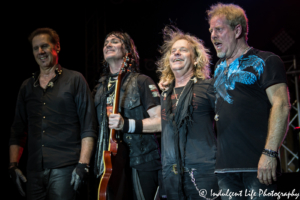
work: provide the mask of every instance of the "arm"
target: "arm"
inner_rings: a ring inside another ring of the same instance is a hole
[[[290,108],[289,99],[286,83],[281,83],[279,84],[273,85],[267,88],[266,91],[267,95],[272,106],[269,119],[269,124],[268,133],[265,146],[265,149],[269,149],[277,152],[285,136],[287,129],[289,112]],[[268,185],[272,183],[272,177],[275,182],[276,180],[276,172],[277,162],[276,158],[270,157],[266,155],[262,154],[258,164],[258,168],[257,177],[262,184]]]
[[[79,163],[83,163],[88,164],[90,163],[90,160],[94,145],[94,138],[92,137],[86,137],[82,139],[81,146],[81,151],[80,156]]]
[[[159,105],[156,106],[151,108],[147,110],[147,114],[148,113],[150,117],[142,120],[143,126],[143,133],[150,133],[157,132],[161,132],[161,106]]]
[[[91,156],[94,146],[94,138],[96,138],[96,119],[94,103],[89,89],[87,84],[85,80],[81,74],[79,77],[77,93],[75,100],[77,107],[77,113],[79,117],[81,128],[81,148],[80,157],[77,165],[75,169],[73,170],[70,184],[74,186],[75,191],[80,187],[82,183],[85,183],[88,177],[89,169],[89,165]]]
[[[161,131],[161,107],[162,106],[158,105],[147,110],[147,114],[148,113],[150,117],[142,120],[143,128],[142,132],[144,133],[148,133],[159,132]],[[119,114],[110,114],[109,117],[109,128],[112,129],[119,130],[123,130],[124,125],[124,121],[123,117]]]
[[[10,163],[19,163],[19,161],[23,151],[23,147],[22,147],[18,145],[10,145],[10,152],[9,150],[10,156]],[[11,168],[14,166],[9,166],[9,168]]]
[[[81,151],[80,155],[79,162],[89,164],[94,145],[94,138],[96,138],[96,116],[94,104],[91,94],[91,93],[85,80],[83,76],[81,75],[79,76],[78,87],[77,92],[75,100],[77,107],[77,113],[80,121],[81,133]]]
[[[86,137],[82,139],[81,144],[81,150],[79,162],[75,168],[72,173],[72,176],[70,184],[73,185],[74,185],[74,190],[76,191],[79,187],[80,189],[81,184],[85,182],[88,177],[89,169],[89,164],[93,148],[94,144],[94,138],[92,137]]]

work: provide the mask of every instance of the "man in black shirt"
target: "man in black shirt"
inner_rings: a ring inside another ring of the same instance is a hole
[[[218,195],[212,196],[211,190],[218,192],[217,178],[214,173],[215,166],[216,140],[213,127],[214,107],[214,99],[213,81],[209,76],[210,71],[209,66],[210,57],[207,50],[199,39],[189,34],[185,34],[176,28],[165,27],[164,31],[164,45],[161,47],[162,57],[158,63],[161,74],[161,82],[171,82],[167,91],[163,92],[161,97],[162,107],[162,154],[163,176],[163,184],[166,191],[168,200],[198,199],[207,198],[215,199]]]
[[[28,137],[27,194],[27,199],[43,199],[58,200],[75,199],[75,193],[88,174],[90,158],[96,134],[96,123],[95,109],[89,88],[83,76],[77,72],[63,68],[58,63],[58,55],[60,48],[59,37],[55,31],[49,28],[41,28],[36,30],[30,35],[29,40],[32,45],[33,52],[35,59],[39,66],[40,70],[34,73],[31,78],[24,81],[20,89],[17,101],[15,117],[11,130],[10,145],[10,160],[9,171],[22,196],[26,195],[22,189],[19,178],[26,183],[26,179],[18,167],[19,159],[22,153],[25,141]]]
[[[260,51],[248,46],[247,42],[248,26],[248,20],[244,10],[238,6],[233,4],[222,4],[213,5],[207,12],[210,27],[211,39],[220,60],[216,63],[215,71],[216,111],[215,119],[217,123],[217,152],[216,171],[219,185],[223,193],[230,192],[239,195],[235,196],[224,195],[222,199],[239,199],[242,197],[246,198],[252,193],[255,198],[273,198],[261,193],[263,192],[270,193],[276,189],[276,168],[280,167],[278,161],[278,151],[285,135],[288,123],[289,103],[284,66],[280,58],[273,53]]]

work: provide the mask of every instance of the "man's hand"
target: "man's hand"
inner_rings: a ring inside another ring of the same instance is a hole
[[[25,177],[20,169],[15,166],[9,169],[10,176],[12,179],[14,183],[17,187],[18,190],[21,195],[21,196],[25,196],[25,192],[23,191],[22,186],[20,180],[20,178],[23,182],[27,182],[27,181],[26,177]]]
[[[257,178],[259,179],[260,183],[268,185],[272,184],[272,178],[275,182],[277,180],[276,177],[276,173],[277,161],[275,157],[265,156],[267,155],[262,154],[259,161],[258,165]]]
[[[73,170],[72,175],[71,183],[69,184],[73,185],[74,183],[74,190],[77,191],[77,190],[81,185],[85,183],[85,182],[88,177],[89,172],[89,168],[87,164],[78,163],[75,169]]]
[[[124,122],[124,121],[123,117],[119,114],[110,114],[109,117],[109,128],[112,129],[119,130],[123,130]]]
[[[170,82],[171,81],[167,79],[165,80],[160,80],[158,84],[158,85],[161,91],[162,90],[163,91],[168,90]]]

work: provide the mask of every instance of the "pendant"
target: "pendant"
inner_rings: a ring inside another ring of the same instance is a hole
[[[107,97],[107,104],[111,104],[112,102],[112,97]]]
[[[219,115],[217,113],[214,118],[215,121],[218,121],[219,119]]]
[[[49,81],[48,88],[50,86],[52,88],[54,84],[53,84],[52,80],[50,83]]]
[[[224,72],[225,76],[226,75],[228,71],[227,68]]]

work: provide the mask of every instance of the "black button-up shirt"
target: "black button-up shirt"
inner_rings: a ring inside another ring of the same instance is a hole
[[[46,89],[41,88],[39,84],[39,72],[37,72],[30,78],[24,81],[19,91],[16,108],[15,118],[11,130],[10,145],[17,145],[24,146],[24,139],[28,138],[28,170],[39,171],[48,168],[57,168],[77,163],[79,161],[81,146],[81,139],[87,137],[96,137],[96,121],[94,105],[89,88],[83,76],[77,72],[63,68],[59,64],[56,70],[56,75],[49,83]]]

